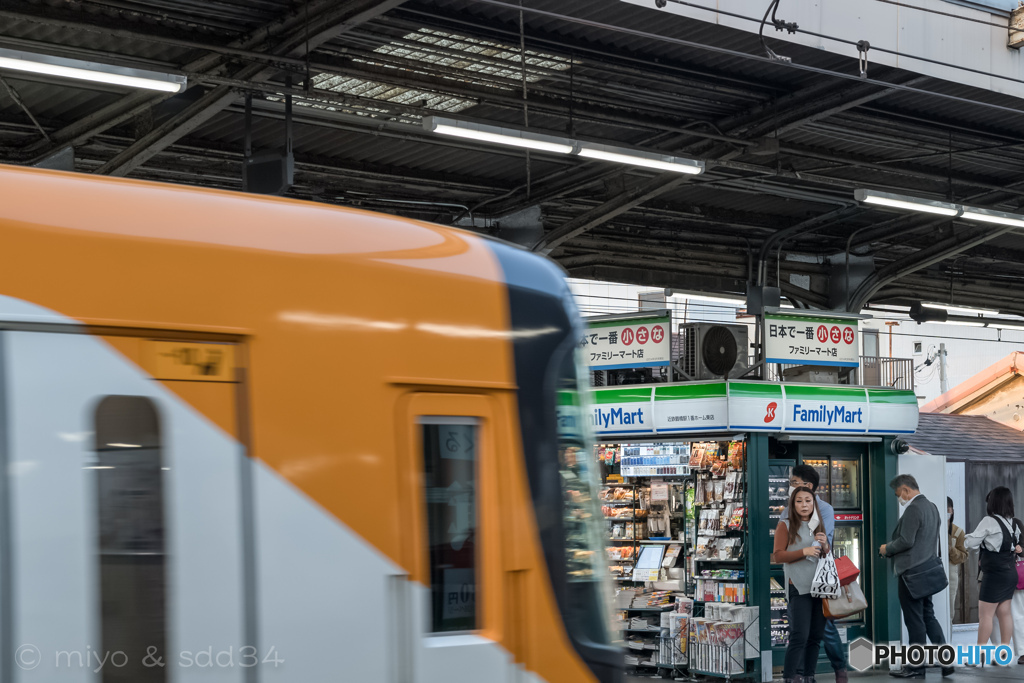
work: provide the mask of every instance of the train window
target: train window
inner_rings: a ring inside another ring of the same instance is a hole
[[[567,583],[567,616],[573,627],[593,643],[608,643],[609,639],[605,621],[602,617],[609,600],[603,589],[605,556],[601,550],[603,546],[603,518],[596,494],[599,484],[596,461],[589,443],[586,403],[586,389],[579,380],[589,376],[577,367],[578,353],[569,352],[562,357],[556,382],[557,400],[558,464],[563,498],[563,525]]]
[[[472,418],[455,418],[431,417],[420,419],[424,457],[424,475],[431,597],[431,633],[444,633],[477,629],[476,588],[477,584],[476,531],[476,488],[478,421]]]
[[[166,661],[166,570],[163,471],[159,419],[151,399],[135,396],[107,396],[99,403],[95,414],[96,458],[93,467],[97,500],[101,643],[102,651],[118,658],[117,666],[105,666],[102,670],[102,683],[162,683],[167,680],[166,667],[145,666],[145,662]]]

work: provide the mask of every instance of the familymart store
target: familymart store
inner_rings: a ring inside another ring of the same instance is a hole
[[[796,464],[811,465],[820,475],[819,495],[836,509],[836,527],[833,546],[835,556],[848,556],[861,571],[859,579],[870,608],[838,622],[841,636],[849,640],[863,636],[878,642],[899,641],[901,629],[895,581],[885,561],[876,554],[897,522],[897,502],[886,484],[898,473],[898,453],[906,447],[899,437],[916,431],[919,407],[913,391],[845,385],[821,385],[741,380],[719,380],[592,389],[591,422],[610,481],[641,492],[634,497],[644,501],[644,489],[679,489],[679,496],[670,490],[672,505],[665,522],[649,528],[667,529],[668,540],[646,536],[642,527],[635,530],[634,544],[669,543],[681,546],[672,576],[678,578],[678,589],[693,600],[693,618],[719,613],[717,577],[727,576],[731,586],[743,582],[742,605],[757,608],[756,624],[748,628],[745,672],[769,681],[772,669],[781,665],[788,638],[783,570],[770,562],[774,531],[787,500],[789,473]],[[736,591],[729,592],[729,602],[736,605]],[[650,515],[661,510],[653,501]]]

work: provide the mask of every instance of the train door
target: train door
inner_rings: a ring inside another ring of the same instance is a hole
[[[487,680],[509,683],[528,680],[523,664],[501,644],[510,642],[508,606],[500,588],[508,585],[518,542],[513,529],[501,529],[501,505],[508,505],[507,491],[501,491],[496,434],[502,428],[489,397],[427,393],[411,395],[404,401],[398,418],[404,422],[399,447],[407,507],[402,516],[409,520],[408,566],[415,568],[405,584],[408,632],[407,636],[410,680],[419,683],[474,683]]]
[[[217,422],[233,410],[234,392],[226,388],[175,390],[175,382],[187,382],[185,370],[210,376],[211,367],[178,368],[179,375],[162,382],[145,370],[147,353],[156,364],[173,359],[173,348],[197,348],[193,344],[126,337],[107,341],[69,327],[67,332],[0,331],[2,418],[6,437],[2,454],[7,466],[3,547],[8,575],[3,577],[5,618],[6,681],[175,683],[194,680],[245,683],[251,674],[244,658],[247,635],[242,511],[245,453],[237,438]],[[214,355],[232,349],[222,344]]]

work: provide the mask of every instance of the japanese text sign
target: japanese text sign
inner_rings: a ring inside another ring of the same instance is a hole
[[[637,318],[633,320],[603,320],[589,321],[586,333],[580,344],[583,358],[591,370],[603,370],[670,365],[671,356],[671,316]]]
[[[768,363],[849,367],[859,367],[858,323],[856,319],[809,315],[805,313],[799,314],[787,314],[765,313],[764,321],[765,358]]]

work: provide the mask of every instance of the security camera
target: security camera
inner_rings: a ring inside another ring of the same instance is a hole
[[[905,453],[909,451],[910,446],[905,440],[901,439],[895,439],[891,442],[890,447],[894,455],[900,455]]]
[[[667,5],[667,0],[655,0],[655,4],[657,8],[665,8]]]

